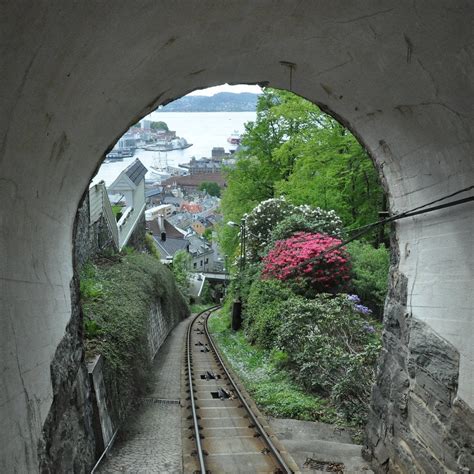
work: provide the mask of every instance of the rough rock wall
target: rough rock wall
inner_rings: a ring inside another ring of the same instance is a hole
[[[376,472],[428,473],[455,472],[472,472],[474,468],[474,412],[461,400],[456,398],[459,369],[459,353],[453,346],[434,332],[427,324],[412,317],[407,310],[407,278],[395,270],[391,276],[391,283],[385,309],[384,347],[380,357],[376,383],[372,392],[372,401],[367,430],[367,440],[365,455],[372,460]]]
[[[95,446],[96,442],[92,422],[93,407],[90,396],[90,387],[88,375],[84,359],[84,351],[82,331],[83,325],[82,311],[80,303],[79,280],[76,273],[71,284],[71,318],[64,336],[57,349],[51,365],[51,380],[53,391],[53,401],[42,430],[42,436],[38,444],[39,471],[43,474],[68,472],[81,473],[89,472],[95,461]],[[75,231],[79,230],[80,219],[76,219]]]
[[[74,247],[76,266],[78,271],[88,259],[100,253],[108,250],[113,251],[119,251],[117,249],[105,218],[103,215],[94,223],[90,224],[90,212],[89,195],[87,191],[78,209],[76,216],[76,229],[74,243]]]
[[[120,400],[115,380],[105,361],[101,368],[101,380],[105,383],[101,391],[91,385],[84,357],[83,334],[83,317],[80,302],[79,279],[78,274],[82,265],[90,258],[107,249],[113,249],[113,240],[103,217],[91,225],[89,215],[89,200],[86,192],[77,211],[74,230],[74,261],[75,275],[71,284],[71,319],[63,339],[57,349],[51,368],[51,376],[53,391],[53,402],[43,427],[42,435],[38,447],[39,471],[45,474],[69,472],[80,473],[89,472],[109,439],[103,440],[100,431],[94,430],[94,423],[103,423],[102,419],[97,419],[99,411],[95,397],[103,397],[101,409],[107,409],[107,416],[112,420],[113,430],[117,428],[126,415],[133,400]],[[157,300],[150,309],[148,338],[150,350],[150,358],[153,358],[159,348],[175,325],[185,316],[178,301],[174,312],[169,305],[175,300],[179,300],[180,296],[168,294],[165,301]],[[137,250],[144,247],[145,223],[144,216],[137,226],[129,241]]]

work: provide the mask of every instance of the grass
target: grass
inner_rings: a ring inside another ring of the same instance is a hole
[[[268,415],[283,418],[291,418],[309,421],[317,421],[340,424],[340,420],[334,408],[329,405],[328,401],[315,395],[306,393],[292,381],[286,371],[278,367],[278,354],[269,353],[249,343],[246,339],[242,331],[234,332],[230,329],[230,316],[222,311],[213,315],[209,321],[209,328],[221,351],[240,378],[246,389],[263,412]]]
[[[118,205],[112,205],[112,210],[115,217],[116,218],[118,213],[122,212],[123,208],[122,206]]]
[[[201,303],[195,303],[190,306],[192,314],[196,314],[201,312],[214,305],[212,304],[214,303],[209,303],[205,304]]]
[[[177,322],[189,314],[189,310],[174,281],[173,274],[153,256],[129,250],[124,254],[107,258],[99,258],[95,261],[87,263],[82,269],[80,282],[81,296],[84,318],[84,333],[86,357],[90,358],[101,353],[105,358],[110,376],[113,380],[120,399],[124,401],[131,399],[133,395],[146,389],[151,361],[148,347],[149,315],[153,303],[160,301],[164,316],[172,322]]]

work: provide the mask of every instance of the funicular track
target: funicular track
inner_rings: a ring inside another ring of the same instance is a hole
[[[189,395],[187,400],[190,413],[188,417],[189,425],[189,438],[196,443],[191,462],[185,463],[185,472],[215,473],[231,472],[254,473],[290,473],[294,472],[289,466],[292,462],[285,453],[280,452],[232,378],[209,333],[207,325],[208,316],[221,307],[214,306],[198,314],[188,327],[186,343],[186,375]]]

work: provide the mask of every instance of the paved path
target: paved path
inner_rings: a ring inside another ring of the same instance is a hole
[[[181,388],[181,371],[186,329],[189,319],[180,323],[170,334],[156,356],[153,368],[153,376],[152,389],[136,411],[131,414],[119,434],[120,438],[115,444],[104,463],[100,466],[99,473],[182,473],[181,414],[180,402]]]
[[[362,459],[361,452],[362,446],[353,444],[351,440],[350,431],[329,424],[288,419],[269,418],[269,423],[280,441],[288,450],[303,474],[331,472],[341,472],[345,474],[362,473],[367,474],[372,473],[367,462]]]

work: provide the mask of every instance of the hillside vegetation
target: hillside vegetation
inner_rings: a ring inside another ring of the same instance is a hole
[[[259,95],[252,93],[238,93],[223,92],[210,96],[186,96],[176,100],[157,110],[161,112],[230,112],[255,111]]]
[[[223,221],[242,222],[240,229],[223,225],[219,230],[220,243],[225,254],[235,258],[232,282],[223,316],[229,325],[230,301],[237,298],[242,301],[243,331],[235,334],[222,327],[218,336],[224,350],[236,366],[247,366],[248,354],[254,353],[261,366],[257,373],[273,374],[275,370],[284,372],[283,378],[293,387],[291,393],[280,383],[274,383],[271,397],[258,396],[265,383],[247,378],[249,389],[262,404],[262,410],[287,416],[283,406],[294,406],[292,417],[334,422],[360,428],[366,421],[376,362],[381,346],[381,317],[387,286],[389,256],[386,244],[388,239],[387,228],[370,232],[345,247],[343,243],[353,230],[377,220],[379,211],[385,209],[385,198],[378,174],[368,154],[349,131],[309,102],[289,92],[266,89],[258,99],[256,120],[247,124],[235,168],[227,170],[227,185],[222,198]],[[245,234],[245,250],[241,251]]]
[[[106,360],[108,384],[117,394],[116,398],[124,405],[130,400],[146,390],[151,366],[148,341],[149,320],[152,304],[159,301],[165,318],[171,322],[177,323],[189,314],[189,309],[176,284],[172,273],[153,256],[132,251],[130,253],[99,258],[86,264],[82,269],[80,286],[84,320],[84,335],[87,358],[102,354]]]

